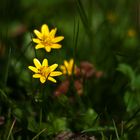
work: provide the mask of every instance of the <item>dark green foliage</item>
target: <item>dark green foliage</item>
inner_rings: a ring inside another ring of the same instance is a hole
[[[82,135],[94,136],[98,140],[140,140],[140,40],[139,42],[140,35],[139,31],[140,27],[140,2],[137,0],[120,0],[116,1],[110,0],[107,1],[99,0],[40,0],[1,0],[0,5],[0,140],[51,140],[64,132],[71,132],[81,136]],[[61,65],[65,59],[74,58],[76,66],[80,67],[82,61],[88,61],[93,65],[94,75],[88,78],[86,76],[82,77],[73,75],[67,79],[64,75],[56,78],[58,82],[55,84],[47,81],[43,86],[38,79],[32,79],[32,73],[27,67],[33,64],[32,60],[36,57],[42,61],[45,57],[49,60],[49,64],[57,63]],[[50,29],[57,27],[57,36],[62,35],[66,38],[61,42],[62,48],[58,50],[52,50],[49,54],[42,50],[36,51],[32,39],[34,36],[33,30],[36,29],[40,30],[41,24],[48,24]],[[55,93],[61,83],[69,79],[70,84],[66,92],[56,97]],[[75,81],[82,82],[82,88],[79,92],[75,86]]]

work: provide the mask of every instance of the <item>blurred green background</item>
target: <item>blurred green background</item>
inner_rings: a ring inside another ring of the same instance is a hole
[[[34,138],[41,130],[45,130],[37,138],[41,140],[52,139],[62,132],[69,131],[77,134],[81,133],[90,136],[95,136],[95,138],[105,140],[130,140],[139,140],[140,136],[140,60],[140,43],[139,39],[140,35],[140,2],[137,0],[119,0],[115,1],[109,0],[105,1],[99,0],[1,0],[0,3],[0,140],[29,140]],[[74,58],[77,66],[79,66],[81,62],[86,61],[90,62],[93,66],[96,72],[102,72],[101,76],[96,73],[88,79],[84,79],[83,86],[83,93],[80,97],[71,84],[67,93],[57,97],[54,96],[54,92],[60,83],[64,81],[65,77],[60,77],[57,84],[48,83],[41,85],[38,80],[32,78],[32,74],[27,67],[33,64],[32,60],[35,56],[42,61],[45,58],[49,59],[50,64],[56,63],[61,64],[66,59]],[[59,50],[52,50],[50,54],[42,50],[35,51],[34,46],[36,45],[32,42],[33,32],[34,29],[40,30],[42,24],[47,24],[50,29],[57,27],[57,36],[61,35],[66,38],[61,42],[63,48]],[[41,124],[39,121],[40,113],[39,115],[40,105],[43,110]],[[15,120],[14,127],[11,127]],[[13,128],[11,133],[10,128]]]

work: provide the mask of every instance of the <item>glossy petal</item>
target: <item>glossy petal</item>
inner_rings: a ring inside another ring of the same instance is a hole
[[[49,76],[48,79],[49,80],[55,83],[56,83],[56,80],[53,78]]]
[[[39,69],[41,66],[41,64],[38,59],[34,58],[33,60],[34,64],[36,67],[37,68]]]
[[[35,35],[40,39],[42,38],[42,34],[37,30],[34,30]]]
[[[67,69],[69,66],[68,62],[65,60],[64,59],[64,64]]]
[[[41,28],[41,31],[43,35],[47,36],[49,34],[49,30],[48,25],[44,24],[43,24]]]
[[[40,44],[39,44],[35,46],[35,50],[36,49],[44,48],[44,45]]]
[[[48,66],[48,60],[46,59],[44,59],[42,63],[42,66]]]
[[[38,73],[38,69],[35,67],[31,66],[27,67],[32,71],[36,73]]]
[[[69,68],[72,73],[73,66],[74,64],[74,60],[72,59],[70,59],[69,64]]]
[[[51,30],[49,36],[50,34],[50,37],[54,38],[54,37],[56,33],[57,29],[56,28]]]
[[[48,52],[52,51],[51,50],[51,47],[49,46],[45,46],[45,50]]]
[[[69,62],[71,67],[73,66],[74,62],[73,58],[72,60],[71,58]]]
[[[55,70],[58,66],[58,64],[54,64],[50,66],[49,67],[51,71],[51,72]]]
[[[66,74],[67,72],[67,71],[65,66],[61,65],[60,68],[61,69],[63,74]]]
[[[33,38],[33,42],[38,43],[42,42],[38,39],[36,38],[35,38]]]
[[[59,37],[55,37],[52,41],[55,43],[59,42],[65,38],[62,36],[57,36]]]
[[[41,76],[41,74],[35,74],[34,73],[33,78],[40,78]]]
[[[55,72],[51,72],[50,75],[50,76],[54,77],[52,76],[58,76],[62,75],[62,72],[58,71],[53,71]]]
[[[58,49],[62,47],[62,45],[58,44],[53,44],[51,47],[51,48]]]
[[[44,76],[41,76],[40,78],[40,82],[43,83],[45,83],[46,79]]]

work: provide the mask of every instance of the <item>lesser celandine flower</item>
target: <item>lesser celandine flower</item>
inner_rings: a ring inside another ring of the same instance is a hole
[[[73,71],[73,66],[74,68],[74,73],[76,73],[76,66],[74,66],[74,59],[70,59],[70,61],[69,62],[65,60],[64,61],[64,65],[61,65],[60,68],[61,69],[63,74],[68,74],[69,76],[72,75]]]
[[[39,31],[35,29],[34,32],[37,37],[38,38],[33,38],[33,42],[37,43],[36,47],[34,48],[38,49],[43,48],[48,52],[52,51],[50,50],[53,49],[58,49],[62,47],[63,46],[57,43],[64,39],[64,37],[62,36],[55,37],[55,36],[57,29],[55,28],[49,31],[48,25],[44,24],[43,24],[41,28],[41,31]]]
[[[133,29],[129,29],[127,33],[128,36],[131,37],[135,37],[136,35],[136,31]]]
[[[58,64],[54,64],[50,66],[48,66],[48,60],[46,59],[43,60],[42,64],[40,63],[38,59],[34,58],[33,61],[35,66],[36,67],[32,66],[27,67],[34,72],[36,73],[34,75],[33,73],[33,78],[40,78],[40,82],[43,83],[45,83],[46,80],[49,80],[55,83],[56,83],[56,80],[52,77],[59,76],[63,73],[59,71],[54,71],[58,66]]]

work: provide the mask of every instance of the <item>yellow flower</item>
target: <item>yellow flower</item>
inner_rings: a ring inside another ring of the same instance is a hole
[[[64,65],[61,65],[60,68],[61,69],[63,74],[65,74],[72,75],[73,71],[73,66],[74,68],[74,72],[75,74],[76,70],[76,66],[74,67],[74,60],[75,59],[70,59],[70,61],[69,62],[65,60],[64,61]]]
[[[40,78],[40,82],[43,83],[45,83],[46,80],[49,80],[55,83],[56,83],[56,80],[52,77],[56,76],[59,76],[63,73],[59,71],[54,71],[58,66],[58,64],[54,64],[50,66],[48,66],[48,60],[46,59],[43,60],[42,64],[40,63],[38,59],[34,58],[33,60],[35,67],[31,66],[27,67],[32,71],[36,73],[34,75],[33,73],[33,78]]]
[[[114,23],[116,21],[117,17],[115,13],[111,12],[110,11],[107,15],[107,20],[108,18],[109,22]]]
[[[50,50],[53,49],[58,49],[62,47],[60,44],[57,43],[64,39],[64,37],[62,36],[55,37],[55,36],[57,29],[55,28],[50,31],[49,30],[48,26],[45,24],[43,24],[41,28],[41,32],[35,29],[34,32],[37,37],[38,38],[33,38],[33,42],[37,43],[36,47],[34,48],[38,49],[43,48],[48,52],[52,51]]]
[[[136,35],[136,31],[133,29],[129,29],[127,33],[128,36],[131,37],[135,37]]]

